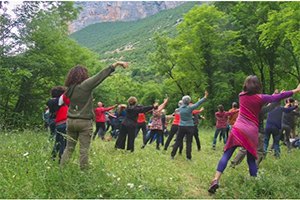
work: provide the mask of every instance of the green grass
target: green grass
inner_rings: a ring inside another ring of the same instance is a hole
[[[174,160],[170,159],[171,147],[164,153],[155,149],[155,142],[141,149],[142,142],[140,133],[135,143],[135,152],[131,153],[124,150],[114,150],[115,141],[106,142],[99,139],[92,142],[90,152],[90,170],[86,172],[79,171],[79,153],[77,148],[71,162],[61,171],[57,162],[53,162],[50,158],[53,143],[48,142],[49,133],[28,131],[20,132],[0,132],[0,199],[12,199],[33,198],[38,199],[53,198],[58,199],[103,198],[107,199],[114,198],[132,199],[136,198],[143,199],[182,199],[186,198],[195,199],[228,198],[260,198],[264,199],[271,198],[299,198],[299,158],[300,152],[295,148],[289,155],[285,146],[281,146],[282,155],[280,159],[275,159],[270,153],[261,164],[257,178],[249,178],[248,167],[245,159],[236,169],[227,168],[220,180],[220,187],[215,195],[209,195],[207,190],[214,176],[218,162],[222,155],[223,144],[218,141],[216,151],[211,150],[214,129],[208,129],[204,130],[200,128],[199,132],[202,148],[201,152],[196,151],[196,143],[193,143],[192,162],[187,162],[185,155],[176,155]]]

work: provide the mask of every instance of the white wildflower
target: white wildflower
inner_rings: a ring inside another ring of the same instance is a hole
[[[117,181],[120,181],[122,179],[118,178],[117,177]]]
[[[28,155],[30,154],[27,152],[23,155],[24,157]]]
[[[128,187],[133,188],[134,186],[134,184],[132,183],[128,183],[127,186],[130,186]]]
[[[141,189],[145,186],[142,185],[137,186]]]

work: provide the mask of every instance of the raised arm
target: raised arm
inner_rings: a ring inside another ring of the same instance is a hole
[[[164,102],[158,107],[157,111],[159,112],[164,109],[168,101],[168,96],[166,93],[166,99],[164,99]]]
[[[204,102],[208,95],[208,93],[209,92],[205,91],[205,94],[203,98],[202,99],[198,99],[198,102],[190,106],[191,109],[194,110],[199,106],[200,106],[202,102]]]
[[[102,70],[98,73],[92,77],[88,79],[87,79],[81,83],[82,87],[88,89],[92,90],[93,89],[96,87],[108,77],[111,73],[115,71],[115,69],[117,66],[121,66],[124,68],[129,68],[129,66],[130,62],[125,62],[119,61],[115,63],[110,65]]]

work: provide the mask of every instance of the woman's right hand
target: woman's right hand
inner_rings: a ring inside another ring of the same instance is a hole
[[[206,90],[205,93],[204,98],[207,98],[208,94],[208,92]]]

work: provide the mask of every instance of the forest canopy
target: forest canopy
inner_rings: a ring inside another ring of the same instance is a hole
[[[140,104],[150,105],[157,101],[161,103],[166,93],[171,99],[166,108],[168,114],[172,114],[183,95],[190,95],[193,102],[203,97],[206,89],[210,95],[204,105],[205,125],[211,126],[215,124],[214,114],[217,110],[217,105],[222,104],[226,110],[230,110],[232,102],[238,102],[238,95],[241,91],[245,78],[249,75],[257,75],[263,83],[263,93],[272,94],[275,89],[291,90],[299,83],[300,77],[299,60],[300,42],[299,22],[300,2],[268,2],[264,1],[218,2],[207,4],[200,2],[187,2],[176,8],[136,22],[119,22],[94,24],[71,35],[68,34],[68,22],[74,20],[80,12],[81,8],[74,8],[73,2],[50,2],[24,2],[14,10],[15,17],[8,13],[4,2],[0,3],[1,14],[0,51],[0,126],[7,128],[16,128],[33,127],[42,123],[42,114],[46,102],[50,97],[51,88],[57,85],[64,85],[65,78],[70,68],[76,65],[85,65],[89,70],[90,75],[94,75],[106,66],[120,59],[133,63],[130,70],[117,70],[114,76],[110,77],[94,90],[94,98],[103,102],[108,106],[116,104],[125,103],[130,96],[136,96]],[[99,37],[102,33],[98,31],[97,38],[91,34],[88,38],[86,30],[92,31],[105,26],[114,35]],[[118,48],[122,50],[127,45],[133,45],[132,50],[119,52],[113,51]],[[117,28],[127,30],[122,33],[118,32]]]

